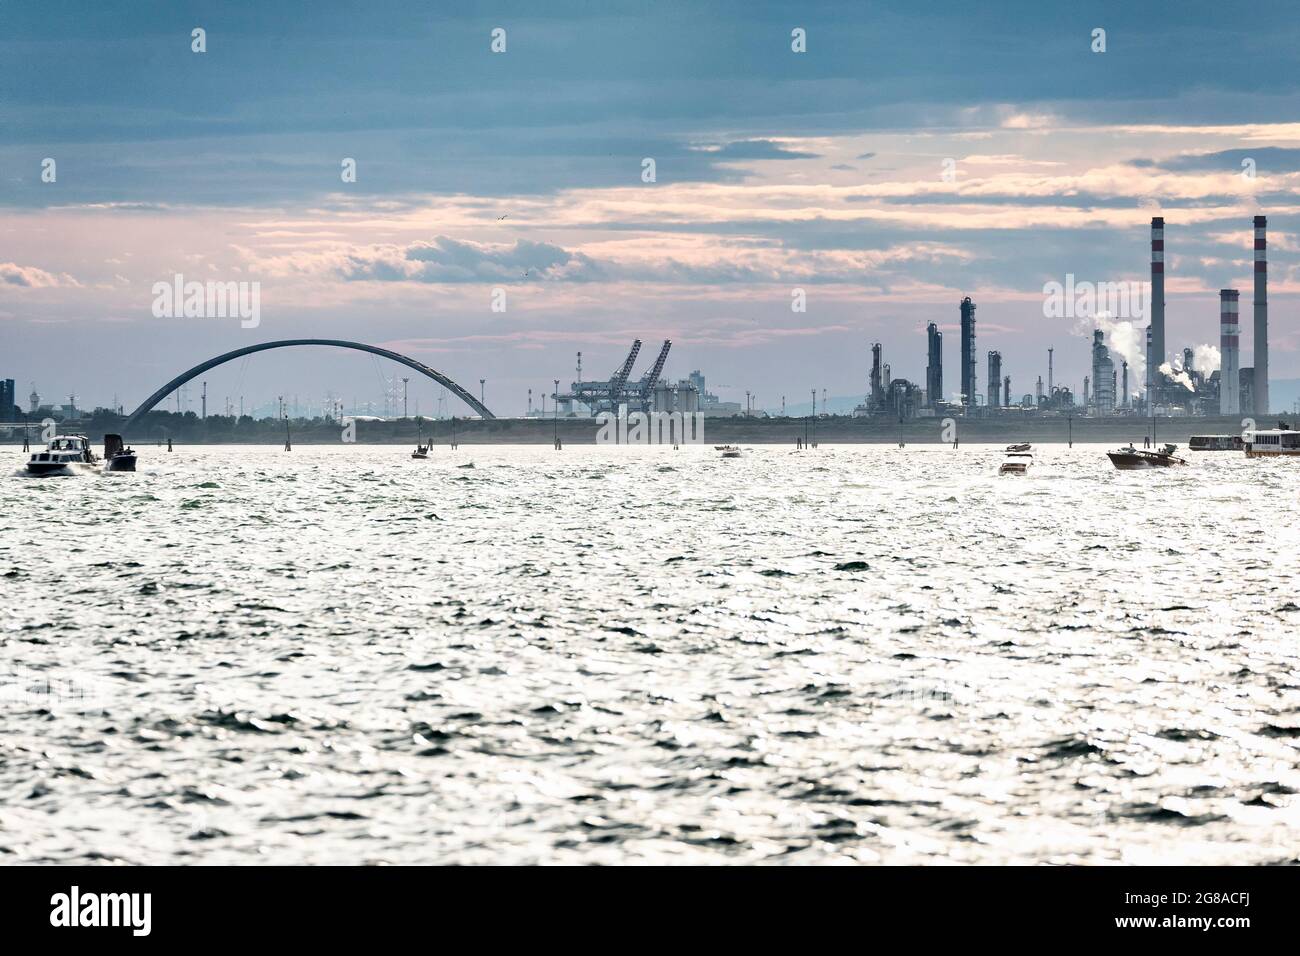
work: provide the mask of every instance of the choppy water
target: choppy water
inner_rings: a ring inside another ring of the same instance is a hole
[[[0,478],[0,664],[14,673],[0,711],[0,860],[11,862],[1062,862],[1294,862],[1300,854],[1300,604],[1296,576],[1300,462],[1259,463],[1231,453],[1204,454],[1178,472],[1116,473],[1097,447],[1044,446],[1031,477],[998,479],[996,448],[762,447],[724,461],[711,449],[440,448],[424,463],[397,447],[142,449],[141,474],[54,479]],[[50,678],[61,700],[39,692],[37,674]]]

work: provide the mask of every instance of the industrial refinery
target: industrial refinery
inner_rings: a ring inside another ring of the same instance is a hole
[[[1263,417],[1269,413],[1266,216],[1254,216],[1253,365],[1241,367],[1238,289],[1220,290],[1219,346],[1187,346],[1170,355],[1166,350],[1165,254],[1165,218],[1151,218],[1149,303],[1144,355],[1118,355],[1113,339],[1108,345],[1108,332],[1118,324],[1114,315],[1100,308],[1084,317],[1091,320],[1086,341],[1090,355],[1077,402],[1075,389],[1055,383],[1054,347],[1047,349],[1047,380],[1035,373],[1033,391],[1014,396],[1011,371],[1005,367],[1001,350],[993,347],[985,353],[985,381],[981,389],[975,302],[968,295],[959,302],[960,364],[959,388],[948,395],[944,392],[943,333],[934,322],[928,323],[924,386],[903,378],[893,379],[880,342],[871,344],[868,396],[853,412],[858,417],[891,417],[901,420],[939,416],[987,417],[1000,415],[1055,414],[1095,417],[1117,417],[1137,415],[1200,416],[1248,414]],[[1121,292],[1125,312],[1141,315],[1141,290],[1130,291],[1121,283],[1109,283],[1103,292]],[[1073,278],[1056,288],[1073,296]],[[1100,306],[1108,296],[1088,300]]]

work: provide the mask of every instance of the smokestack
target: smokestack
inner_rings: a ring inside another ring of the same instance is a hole
[[[1010,376],[1005,376],[1003,382],[1003,390],[1004,406],[1010,406],[1011,384],[1011,380]]]
[[[1221,334],[1220,339],[1221,361],[1220,386],[1220,414],[1227,415],[1240,413],[1239,320],[1239,292],[1234,289],[1224,289],[1220,291],[1221,305]]]
[[[1254,411],[1257,416],[1267,416],[1269,410],[1267,294],[1266,229],[1266,216],[1255,216],[1254,221],[1254,312],[1253,316],[1254,354]]]
[[[1127,407],[1129,403],[1128,380],[1128,363],[1126,359],[1122,363],[1122,397],[1120,403],[1121,407]]]
[[[987,353],[988,371],[988,394],[986,404],[990,407],[998,407],[1002,405],[1000,390],[1002,382],[1000,350],[991,350]]]
[[[1159,381],[1158,367],[1166,360],[1165,346],[1164,217],[1153,217],[1151,221],[1151,313],[1150,328],[1151,332],[1150,353],[1148,364],[1148,388]]]
[[[1054,376],[1053,367],[1053,356],[1054,348],[1049,347],[1048,351],[1049,357],[1048,380],[1048,394],[1051,395],[1053,391]]]
[[[1152,360],[1152,331],[1149,324],[1146,330],[1145,352],[1146,366],[1146,402],[1147,408],[1152,408],[1154,401],[1154,394],[1152,389],[1154,364]]]

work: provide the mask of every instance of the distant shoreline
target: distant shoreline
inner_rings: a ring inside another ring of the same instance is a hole
[[[1066,443],[1140,443],[1151,434],[1151,419],[1134,417],[1080,418],[1010,415],[987,418],[924,418],[900,423],[874,419],[839,416],[817,419],[814,426],[805,418],[705,418],[702,444],[733,443],[791,445],[812,435],[822,444],[951,444],[951,429],[945,438],[945,421],[951,421],[958,443]],[[557,433],[563,444],[595,444],[599,426],[592,419],[456,419],[456,442],[469,445],[551,445]],[[228,420],[194,418],[171,424],[145,422],[145,427],[126,436],[127,441],[143,448],[172,441],[181,445],[275,445],[284,443],[284,425],[271,421],[242,423],[232,428]],[[452,421],[357,421],[353,443],[365,445],[413,445],[422,438],[435,447],[451,443]],[[1156,421],[1155,441],[1186,444],[1191,435],[1240,435],[1248,425],[1240,416],[1199,418],[1161,418]],[[342,428],[334,422],[289,423],[293,444],[322,445],[342,443]],[[60,434],[82,433],[98,443],[118,422],[91,420],[59,425]],[[0,444],[21,446],[21,431],[0,439]],[[1256,423],[1261,428],[1277,427],[1277,416]],[[32,426],[31,445],[38,445],[39,429]]]

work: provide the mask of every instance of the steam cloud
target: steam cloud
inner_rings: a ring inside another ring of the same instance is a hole
[[[1104,344],[1128,363],[1130,375],[1130,395],[1138,394],[1138,386],[1145,381],[1145,327],[1139,327],[1134,321],[1116,319],[1110,312],[1100,312],[1093,316],[1083,316],[1076,322],[1074,333],[1090,337],[1093,329],[1102,330]]]
[[[1195,390],[1193,382],[1187,372],[1180,367],[1176,367],[1168,362],[1159,365],[1159,371],[1169,378],[1172,381],[1184,385],[1190,392]]]

